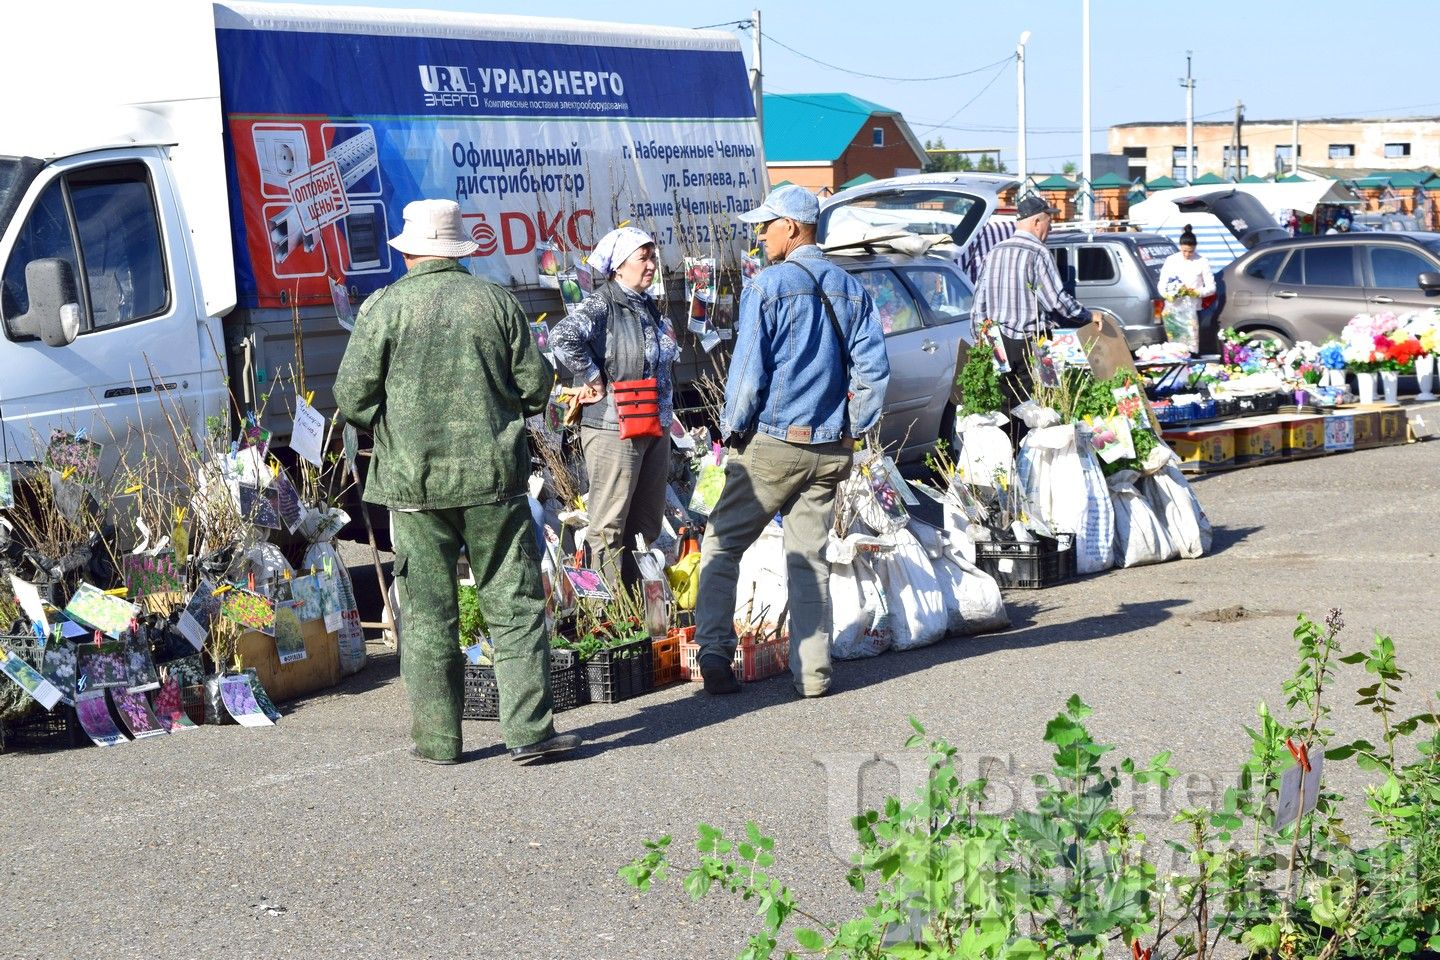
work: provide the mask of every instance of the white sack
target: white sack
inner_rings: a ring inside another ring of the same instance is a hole
[[[878,570],[885,592],[885,596],[895,621],[895,649],[909,649],[934,643],[946,635],[947,617],[945,600],[931,562],[914,536],[904,529],[894,534],[896,546],[890,557],[879,563]]]
[[[1077,572],[1082,574],[1100,572],[1113,566],[1114,513],[1102,469],[1088,441],[1080,441],[1073,423],[1031,430],[1024,438],[1019,460],[1020,481],[1023,495],[1050,529],[1074,533]]]
[[[976,634],[1009,627],[1009,620],[999,586],[993,578],[960,556],[948,553],[932,563],[945,601],[947,617],[947,636],[956,636]]]
[[[831,656],[837,660],[856,659],[878,655],[891,647],[894,641],[891,619],[883,590],[867,558],[858,555],[853,562],[833,565],[829,581],[832,613]]]
[[[974,542],[978,534],[988,539],[989,534],[977,520],[978,508],[968,490],[964,487],[957,474],[941,499],[944,530],[947,542],[960,550],[967,560],[973,563],[975,556]]]
[[[997,477],[1009,479],[1014,471],[1014,456],[1009,437],[1003,428],[1008,422],[1008,417],[999,413],[975,414],[964,417],[957,426],[956,475],[960,481],[972,486],[995,490]]]
[[[1115,513],[1115,560],[1119,567],[1130,567],[1168,561],[1178,558],[1178,548],[1171,542],[1164,525],[1136,486],[1139,474],[1132,470],[1122,470],[1108,477],[1108,482]]]
[[[737,623],[771,626],[781,625],[788,608],[787,567],[783,529],[772,521],[742,556],[738,567],[735,619]]]
[[[1191,559],[1201,557],[1212,548],[1213,528],[1184,476],[1172,462],[1152,476],[1145,478],[1141,484],[1141,491],[1158,517],[1162,518],[1169,536],[1183,558]]]

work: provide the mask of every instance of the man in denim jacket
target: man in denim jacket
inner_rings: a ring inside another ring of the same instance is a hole
[[[883,334],[870,297],[859,281],[825,259],[813,241],[819,201],[801,186],[783,186],[771,192],[762,205],[738,218],[755,226],[770,263],[742,292],[721,428],[728,446],[725,487],[711,515],[702,552],[696,634],[705,689],[714,695],[739,692],[731,664],[737,641],[734,624],[739,559],[778,512],[783,518],[788,583],[791,669],[797,693],[812,698],[828,692],[831,675],[829,644],[832,627],[828,585],[829,565],[823,554],[832,520],[836,486],[849,475],[855,440],[878,425],[890,372]]]

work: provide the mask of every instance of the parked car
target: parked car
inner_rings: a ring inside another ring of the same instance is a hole
[[[1165,306],[1158,287],[1161,267],[1167,258],[1179,250],[1174,242],[1160,234],[1135,232],[1113,233],[1094,233],[1056,228],[1045,241],[1053,253],[1066,291],[1077,298],[1085,307],[1108,315],[1122,330],[1131,349],[1165,341],[1165,334],[1161,318]]]
[[[890,252],[852,256],[830,254],[830,259],[861,281],[873,299],[884,332],[891,371],[881,428],[882,442],[902,462],[915,461],[934,448],[937,439],[953,435],[955,407],[951,396],[960,344],[973,340],[970,323],[974,295],[969,280],[951,259],[936,255],[909,256]]]
[[[972,340],[970,311],[973,304],[973,285],[959,263],[967,247],[999,206],[998,193],[1015,182],[1014,177],[970,174],[927,174],[876,181],[841,192],[823,202],[816,234],[831,260],[861,280],[875,301],[885,333],[891,372],[881,430],[882,441],[904,462],[918,460],[953,432],[955,405],[952,395],[960,343]],[[919,235],[950,237],[942,252],[900,253],[894,247]]]
[[[1340,333],[1347,321],[1358,313],[1388,311],[1396,312],[1440,307],[1440,233],[1378,231],[1289,239],[1262,244],[1236,260],[1221,273],[1222,298],[1216,323],[1219,328],[1233,327],[1256,338],[1267,338],[1287,347],[1300,339],[1318,343]]]

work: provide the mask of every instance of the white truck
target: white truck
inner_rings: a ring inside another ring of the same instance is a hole
[[[422,196],[455,198],[481,250],[467,262],[473,273],[513,287],[533,314],[563,310],[554,270],[573,266],[604,232],[626,219],[653,232],[676,281],[682,255],[729,257],[748,244],[733,216],[759,201],[766,184],[759,132],[739,41],[733,34],[525,17],[236,3],[60,2],[7,12],[0,50],[0,452],[5,462],[28,463],[51,431],[82,432],[106,446],[108,463],[142,431],[154,446],[172,436],[164,412],[180,408],[198,434],[208,417],[229,419],[231,394],[247,409],[275,378],[301,368],[322,412],[348,337],[345,319],[365,296],[404,272],[385,240],[400,231],[403,205]],[[290,431],[284,403],[271,403],[268,427],[282,438]]]

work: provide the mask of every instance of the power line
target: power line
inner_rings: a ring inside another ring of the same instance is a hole
[[[753,20],[749,19],[739,20],[694,27],[693,30],[699,30],[712,29],[722,27],[736,27],[742,29],[747,29],[753,26]]]
[[[762,36],[766,39],[797,56],[833,70],[864,78],[895,82],[930,82],[954,79],[979,73],[998,65],[1010,62],[1016,59],[1015,54],[1011,54],[1000,60],[969,70],[951,74],[926,77],[899,77],[871,74],[853,70],[824,61],[804,53],[780,41],[769,34],[762,31]]]
[[[1005,64],[1015,58],[1011,57],[999,62],[1000,68],[977,94],[967,101],[953,113],[940,123],[924,128],[925,132],[942,127],[970,106],[992,86],[1004,71]]]

